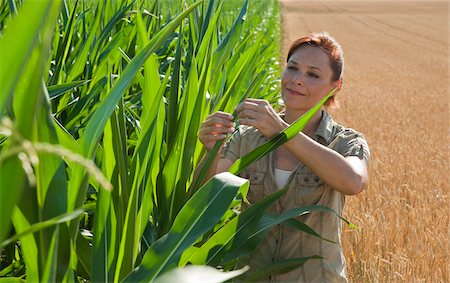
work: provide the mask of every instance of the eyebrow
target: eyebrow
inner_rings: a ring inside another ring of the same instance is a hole
[[[309,65],[306,66],[312,69],[315,69],[319,71],[321,71],[321,69],[317,67]],[[288,63],[293,63],[298,65],[300,63],[297,63],[297,62],[293,60],[289,60]]]

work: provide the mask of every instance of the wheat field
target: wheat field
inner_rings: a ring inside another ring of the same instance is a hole
[[[442,1],[306,1],[282,0],[280,4],[281,14],[283,61],[289,45],[295,38],[311,32],[328,31],[340,42],[344,50],[346,62],[343,89],[337,96],[341,107],[331,111],[334,118],[343,124],[356,129],[364,133],[371,149],[370,183],[366,190],[357,196],[347,198],[346,216],[361,228],[357,230],[344,229],[343,243],[348,266],[348,275],[351,282],[449,282],[449,205],[448,193],[449,183],[449,74],[448,69],[449,3]]]

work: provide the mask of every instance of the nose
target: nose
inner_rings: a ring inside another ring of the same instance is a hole
[[[293,81],[294,83],[299,85],[303,85],[303,77],[302,72],[297,72],[293,77]]]

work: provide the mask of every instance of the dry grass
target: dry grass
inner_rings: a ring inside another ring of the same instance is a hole
[[[350,282],[449,282],[449,201],[448,197],[449,179],[449,73],[448,68],[449,2],[414,1],[376,2],[335,1],[309,2],[284,0],[281,5],[284,55],[290,42],[297,37],[313,31],[327,30],[341,43],[345,51],[346,65],[344,86],[338,99],[342,107],[331,112],[338,121],[364,133],[371,148],[370,184],[365,192],[355,197],[347,198],[346,216],[362,228],[358,231],[346,230],[343,237]]]

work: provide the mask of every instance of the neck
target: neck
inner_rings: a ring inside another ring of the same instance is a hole
[[[318,111],[314,114],[314,115],[308,122],[303,129],[302,132],[307,135],[311,137],[313,137],[320,123],[322,115],[322,112],[323,108],[322,108]],[[300,112],[294,111],[287,109],[286,108],[284,120],[289,124],[291,124],[292,123],[305,113],[306,113],[306,111]]]

